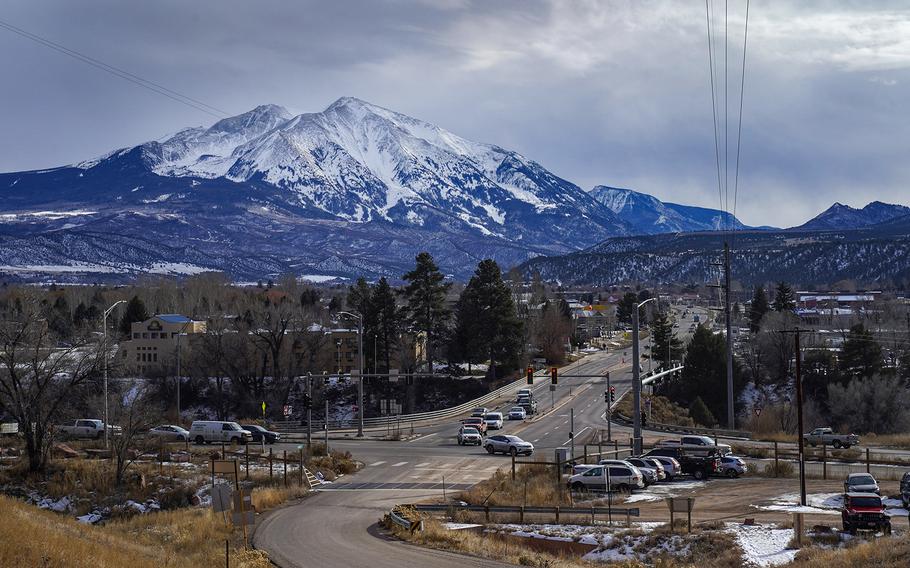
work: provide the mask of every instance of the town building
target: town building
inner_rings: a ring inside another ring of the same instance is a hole
[[[160,314],[140,322],[131,323],[130,338],[120,344],[119,354],[125,367],[143,374],[158,371],[167,371],[175,367],[178,341],[191,341],[194,336],[198,337],[206,332],[206,322],[195,320],[179,314]]]

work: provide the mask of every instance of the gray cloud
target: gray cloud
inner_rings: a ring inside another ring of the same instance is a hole
[[[79,2],[9,0],[2,19],[235,114],[270,101],[296,112],[319,111],[341,95],[353,95],[433,122],[466,137],[516,149],[585,188],[598,184],[632,187],[670,201],[718,206],[703,3],[666,2],[545,1],[407,1],[317,2],[163,1],[143,4],[95,0]],[[910,11],[898,3],[825,2],[821,3],[752,1],[738,213],[749,224],[797,225],[836,200],[858,206],[874,199],[907,203],[909,127],[904,108],[910,89]],[[190,126],[212,122],[213,118],[0,30],[0,70],[5,79],[0,111],[5,134],[0,140],[0,170],[32,169],[74,162]],[[731,41],[741,36],[744,1],[730,2]],[[738,74],[731,71],[730,101],[738,101]],[[740,49],[737,43],[729,52],[731,69],[738,68]],[[724,4],[713,1],[718,18]]]

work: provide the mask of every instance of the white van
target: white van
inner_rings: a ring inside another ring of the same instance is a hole
[[[189,438],[197,444],[212,443],[234,443],[238,444],[251,442],[252,438],[251,432],[243,429],[238,423],[225,421],[197,421],[192,422],[189,434]]]

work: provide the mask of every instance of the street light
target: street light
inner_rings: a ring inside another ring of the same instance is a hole
[[[642,450],[641,411],[641,387],[640,366],[639,343],[639,309],[650,301],[656,301],[657,297],[652,297],[637,304],[632,315],[633,331],[632,342],[633,356],[632,354],[633,374],[633,441],[634,451],[635,455],[640,455]]]
[[[354,318],[358,320],[359,358],[359,371],[358,394],[358,437],[363,437],[364,419],[364,380],[363,376],[364,372],[363,339],[363,315],[350,312],[342,311],[337,314],[339,315]]]
[[[181,402],[180,398],[181,380],[181,365],[180,338],[189,324],[194,323],[191,318],[189,321],[185,322],[177,334],[176,349],[176,395],[177,419],[178,425],[180,422]]]
[[[121,304],[127,302],[124,300],[119,300],[103,312],[103,379],[104,401],[104,436],[105,446],[109,448],[108,427],[109,414],[108,391],[108,362],[107,333],[107,318],[114,309]]]

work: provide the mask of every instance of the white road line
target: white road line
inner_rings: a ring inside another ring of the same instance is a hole
[[[532,443],[535,443],[539,441],[539,439],[536,439],[532,440]]]
[[[584,430],[588,429],[588,426],[587,426],[583,428],[578,432],[576,433],[575,434],[576,437],[581,434]],[[570,437],[563,445],[570,444],[572,439]]]
[[[400,467],[407,464],[408,463],[407,461],[403,461],[392,465],[391,467]]]
[[[431,433],[426,435],[420,436],[418,437],[408,441],[408,443],[411,443],[419,440],[423,440],[430,437],[437,435],[439,433]]]
[[[414,467],[421,468],[430,465],[430,462],[423,462],[425,463],[418,464]]]
[[[372,466],[370,467],[377,466],[387,463],[386,462],[386,461],[379,461],[368,465]]]
[[[558,430],[560,427],[561,426],[558,426],[554,427],[554,430]]]

